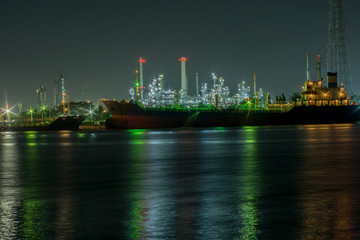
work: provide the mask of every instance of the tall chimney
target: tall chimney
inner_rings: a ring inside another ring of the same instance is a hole
[[[254,71],[254,97],[256,97],[257,96],[256,91],[256,74]]]
[[[198,73],[196,73],[196,96],[199,96],[199,90],[198,79],[199,81],[198,77]]]
[[[144,93],[142,92],[144,92],[143,77],[143,63],[144,63],[147,61],[141,57],[139,59],[140,79],[140,99],[142,103],[144,101],[143,97]]]
[[[181,62],[181,89],[184,95],[188,95],[188,83],[186,73],[186,63],[187,59],[186,57],[182,57],[178,60]]]

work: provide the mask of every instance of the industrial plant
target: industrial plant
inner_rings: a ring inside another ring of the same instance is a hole
[[[273,124],[293,124],[347,122],[357,120],[354,116],[348,117],[349,111],[354,111],[352,106],[357,104],[353,97],[354,93],[352,83],[350,60],[347,44],[347,28],[345,24],[341,0],[330,0],[328,39],[326,64],[327,74],[325,81],[322,75],[322,56],[317,55],[317,62],[318,78],[310,79],[309,53],[306,54],[306,75],[302,88],[291,97],[291,101],[287,101],[284,95],[271,98],[269,93],[257,85],[257,76],[254,71],[251,82],[242,81],[237,84],[237,89],[232,93],[224,78],[217,74],[211,73],[206,81],[199,82],[199,75],[196,71],[195,82],[190,84],[186,65],[191,63],[191,59],[184,56],[179,58],[180,89],[168,88],[165,74],[160,74],[146,83],[144,76],[146,60],[143,56],[139,58],[133,86],[129,89],[130,99],[120,101],[103,99],[103,102],[113,117],[107,121],[110,128],[136,128],[164,126],[163,122],[168,122],[168,127],[194,126],[225,126]],[[92,114],[100,105],[95,106],[89,101],[70,102],[70,95],[65,86],[65,75],[61,72],[54,83],[52,103],[49,103],[46,84],[41,84],[36,91],[36,104],[42,114],[40,122],[44,122],[44,116],[59,116]],[[10,123],[10,110],[7,105],[0,113],[0,121]],[[311,117],[312,121],[305,120],[308,114],[314,114],[314,109],[309,107],[318,107],[318,118]],[[51,115],[46,106],[53,106],[55,111]],[[341,118],[329,117],[337,114],[346,115]],[[31,124],[33,121],[33,110],[30,106]],[[195,86],[195,91],[189,91],[189,86]],[[176,123],[171,124],[171,119],[177,118]],[[223,116],[225,112],[231,116],[226,115],[228,123]],[[303,113],[303,117],[298,114],[299,108]],[[288,113],[285,117],[276,113]],[[205,112],[215,114],[210,116],[205,114]],[[288,119],[280,122],[279,118]],[[22,106],[19,105],[19,116]],[[188,93],[195,92],[194,96]],[[161,110],[162,114],[158,114]]]

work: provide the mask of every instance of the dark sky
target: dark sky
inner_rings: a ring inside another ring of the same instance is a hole
[[[236,84],[244,79],[252,86],[252,73],[257,72],[257,85],[274,96],[283,92],[287,95],[299,90],[305,79],[305,52],[309,49],[312,60],[312,75],[316,77],[315,62],[315,54],[326,55],[328,20],[328,0],[258,0],[244,1],[240,0],[206,1],[139,1],[63,1],[28,1],[2,0],[0,4],[0,48],[0,107],[4,106],[6,96],[10,104],[35,102],[35,90],[40,83],[46,83],[48,87],[48,97],[52,98],[53,83],[60,71],[65,73],[67,87],[73,100],[79,97],[86,84],[88,97],[92,100],[103,98],[129,98],[128,92],[135,78],[134,72],[137,68],[137,59],[141,56],[147,60],[144,70],[144,77],[146,84],[156,75],[164,72],[166,86],[176,89],[180,88],[180,66],[178,59],[183,56],[189,59],[187,66],[190,90],[190,94],[195,93],[195,72],[199,72],[200,82],[209,81],[211,71],[223,77],[234,95]],[[345,21],[349,27],[348,42],[352,64],[354,88],[358,92],[360,88],[360,71],[358,67],[360,63],[360,27],[360,0],[344,0]],[[325,57],[322,65],[325,73]]]

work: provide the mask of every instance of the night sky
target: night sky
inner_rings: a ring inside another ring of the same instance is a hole
[[[328,0],[296,0],[202,1],[74,1],[12,1],[2,0],[0,4],[1,31],[0,44],[0,107],[4,107],[6,97],[9,104],[35,102],[35,91],[39,84],[46,83],[48,87],[48,99],[52,99],[53,84],[60,71],[65,74],[67,88],[73,101],[80,97],[85,85],[87,98],[94,101],[100,98],[129,98],[129,90],[135,78],[134,72],[138,68],[137,59],[141,56],[147,60],[144,70],[144,79],[146,84],[155,76],[161,73],[165,74],[165,86],[175,89],[180,89],[180,65],[178,59],[183,56],[189,59],[187,65],[190,95],[195,93],[195,72],[199,73],[200,82],[210,82],[210,73],[214,72],[225,79],[225,84],[231,88],[231,95],[235,94],[237,83],[245,79],[252,88],[252,76],[255,71],[257,75],[257,85],[273,96],[283,93],[289,95],[300,90],[305,78],[305,58],[306,50],[310,50],[312,76],[316,77],[315,61],[317,53],[326,56],[328,21]],[[344,0],[345,21],[349,27],[348,37],[355,93],[360,91],[360,47],[358,43],[360,38],[360,0]],[[326,57],[323,61],[323,77],[326,71]]]

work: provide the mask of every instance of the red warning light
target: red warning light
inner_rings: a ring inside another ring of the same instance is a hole
[[[145,63],[147,61],[145,59],[141,59],[140,57],[139,62],[140,63]]]
[[[321,60],[322,56],[320,54],[316,56],[318,57],[318,60]]]
[[[178,60],[181,61],[187,61],[187,58],[186,57],[182,57]]]

